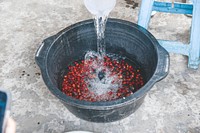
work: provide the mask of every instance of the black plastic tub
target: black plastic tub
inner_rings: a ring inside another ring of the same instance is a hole
[[[73,25],[68,27],[59,33],[44,40],[42,44],[38,50],[36,54],[36,61],[41,70],[42,76],[44,81],[48,88],[55,96],[61,100],[68,109],[71,112],[78,117],[88,121],[99,122],[110,122],[114,121],[119,120],[128,116],[138,109],[138,107],[142,104],[145,97],[148,92],[154,84],[164,78],[168,74],[169,66],[169,54],[164,48],[160,46],[156,39],[145,29],[133,23],[127,21],[115,19],[109,19],[107,23],[105,35],[105,39],[107,47],[107,53],[114,53],[120,55],[125,56],[130,59],[138,62],[141,66],[145,75],[146,82],[144,86],[139,90],[130,96],[124,99],[120,99],[112,101],[104,102],[93,102],[81,101],[65,95],[66,94],[62,93],[60,84],[62,83],[63,77],[66,70],[67,64],[75,61],[84,55],[88,50],[92,50],[96,51],[97,48],[96,43],[96,35],[93,20],[87,20]]]

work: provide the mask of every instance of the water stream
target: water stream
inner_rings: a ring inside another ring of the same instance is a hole
[[[112,4],[103,6],[106,7],[106,6],[110,7],[105,10],[104,11],[100,9],[98,12],[97,9],[93,8],[90,7],[94,6],[90,4],[92,3],[87,3],[90,11],[94,13],[96,12],[94,19],[94,25],[96,30],[97,40],[97,51],[88,51],[85,56],[85,63],[87,66],[89,60],[90,62],[90,64],[88,74],[96,75],[91,79],[85,79],[85,80],[87,83],[88,89],[93,92],[97,95],[101,95],[105,94],[109,92],[115,93],[117,90],[121,85],[121,81],[119,80],[118,79],[118,75],[116,74],[111,76],[111,71],[105,66],[104,59],[106,56],[106,50],[105,37],[104,33],[106,28],[106,24],[109,13],[112,9],[109,8],[113,8],[113,3],[114,3],[115,6],[115,0],[107,1],[103,0],[102,2],[106,2],[102,4]],[[98,3],[101,0],[95,1]],[[108,3],[111,2],[112,2],[112,3]],[[92,64],[91,62],[92,59]]]
[[[96,16],[94,20],[94,24],[96,29],[97,39],[97,54],[98,52],[99,56],[104,57],[106,54],[106,48],[104,32],[105,32],[106,24],[108,16],[104,16],[100,17]]]
[[[85,62],[86,66],[90,61],[90,66],[88,67],[87,65],[87,68],[89,68],[88,74],[90,74],[94,75],[94,78],[89,79],[85,79],[85,80],[87,83],[88,89],[93,92],[97,95],[101,95],[105,94],[109,92],[116,93],[116,92],[121,85],[122,83],[122,81],[118,79],[118,74],[112,75],[111,76],[111,72],[109,68],[105,66],[104,58],[106,57],[106,49],[105,38],[104,31],[105,33],[106,24],[108,16],[104,16],[100,17],[96,16],[94,20],[94,24],[96,29],[97,39],[97,51],[88,51],[85,56]]]

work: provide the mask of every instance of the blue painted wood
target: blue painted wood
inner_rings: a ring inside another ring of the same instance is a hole
[[[177,14],[192,14],[193,8],[193,4],[186,4],[178,3],[174,3],[174,7],[172,7],[172,3],[170,2],[162,2],[154,1],[153,8],[153,10],[160,12],[174,13]]]
[[[191,35],[190,44],[184,44],[180,42],[170,41],[162,40],[158,40],[161,45],[169,52],[171,52],[185,55],[189,57],[188,66],[191,68],[197,69],[200,63],[200,0],[193,0],[193,4],[174,3],[174,8],[172,8],[172,4],[168,2],[160,2],[152,0],[142,0],[141,8],[140,11],[138,19],[138,23],[141,27],[142,26],[147,29],[148,27],[151,16],[151,13],[153,10],[161,12],[173,13],[182,14],[191,14],[193,15],[192,22]]]
[[[154,0],[142,0],[140,11],[138,19],[138,24],[143,27],[147,29],[148,27],[151,15],[151,14],[153,7]]]
[[[191,35],[190,44],[191,42],[190,49],[189,60],[189,64],[188,64],[190,68],[192,68],[197,69],[200,62],[200,57],[199,59],[200,55],[200,1],[198,0],[193,0],[194,7],[193,12],[192,27],[191,31]]]
[[[174,41],[162,40],[158,40],[161,46],[162,46],[169,52],[180,54],[184,55],[189,56],[189,48],[190,48],[189,44],[185,44],[180,42]]]

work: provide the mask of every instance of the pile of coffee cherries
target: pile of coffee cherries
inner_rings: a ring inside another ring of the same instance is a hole
[[[68,96],[81,100],[89,101],[90,102],[105,101],[109,101],[121,98],[125,98],[125,97],[129,96],[139,89],[144,85],[144,81],[143,77],[139,68],[134,68],[128,63],[124,60],[123,59],[119,60],[113,59],[105,55],[104,59],[103,66],[109,69],[110,73],[110,75],[117,75],[118,77],[118,81],[119,79],[121,80],[121,84],[117,91],[115,92],[110,91],[105,94],[99,95],[96,94],[88,89],[88,87],[87,83],[85,79],[89,79],[96,78],[94,74],[87,71],[90,70],[90,65],[93,63],[94,59],[92,59],[86,62],[83,60],[75,62],[72,65],[68,66],[67,73],[64,77],[64,79],[62,85],[62,91]]]

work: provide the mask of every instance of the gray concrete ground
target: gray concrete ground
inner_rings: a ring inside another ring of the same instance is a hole
[[[88,122],[80,119],[71,114],[56,97],[51,94],[45,85],[40,74],[40,71],[35,62],[34,57],[36,51],[43,39],[56,33],[67,26],[86,19],[91,18],[91,16],[85,8],[83,4],[83,0],[8,0],[0,0],[0,86],[4,88],[9,89],[12,93],[12,117],[17,121],[17,133],[60,133],[73,130],[78,130],[93,131],[99,133],[187,133],[200,133],[200,69],[196,70],[191,70],[187,68],[187,57],[180,55],[170,54],[171,62],[169,75],[163,80],[156,84],[148,94],[142,106],[132,115],[120,121],[109,123],[100,123],[102,124]],[[183,15],[172,15],[161,13],[157,13],[152,19],[149,30],[159,39],[164,39],[179,40],[183,42],[188,42],[191,19]],[[130,0],[118,0],[115,8],[112,12],[110,16],[111,17],[127,20],[133,22],[137,22],[137,17],[139,8],[138,6],[139,0],[135,1],[130,4]]]

